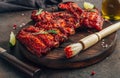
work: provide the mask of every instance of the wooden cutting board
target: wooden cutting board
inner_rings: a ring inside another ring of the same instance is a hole
[[[77,55],[74,57],[70,59],[67,59],[65,56],[64,51],[64,47],[75,42],[79,42],[77,41],[95,32],[94,30],[88,29],[77,29],[76,34],[72,36],[70,36],[68,40],[60,45],[60,47],[58,48],[53,49],[50,51],[45,55],[41,57],[38,57],[30,53],[24,46],[19,43],[18,48],[19,46],[19,49],[25,57],[26,58],[32,62],[30,63],[34,63],[38,65],[38,66],[42,66],[50,68],[60,69],[73,68],[82,68],[96,63],[104,59],[110,55],[114,50],[116,42],[116,36],[117,38],[116,32],[106,37],[93,46],[89,48],[86,50],[82,51]],[[110,23],[106,22],[108,23],[104,23],[103,29],[104,28],[110,25]]]

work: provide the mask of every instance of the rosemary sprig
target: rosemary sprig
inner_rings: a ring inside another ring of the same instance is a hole
[[[47,31],[41,30],[38,32],[32,33],[33,35],[46,34],[50,33],[51,34],[57,34],[56,30],[49,30]]]
[[[57,34],[57,31],[55,30],[49,30],[46,32],[53,34]]]
[[[34,35],[44,34],[48,34],[49,33],[43,30],[38,31],[40,32],[31,33]]]
[[[43,9],[39,9],[37,13],[35,14],[37,15],[42,14],[40,13],[44,10]]]

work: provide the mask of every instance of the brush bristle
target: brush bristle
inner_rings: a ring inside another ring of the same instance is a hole
[[[65,50],[65,54],[67,58],[70,58],[76,55],[81,51],[83,47],[81,43],[75,43],[70,45],[69,44],[66,48],[65,46],[64,52]]]

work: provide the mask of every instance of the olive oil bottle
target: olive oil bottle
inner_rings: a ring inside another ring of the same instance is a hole
[[[120,0],[102,0],[102,12],[103,16],[105,19],[114,20],[120,20]]]

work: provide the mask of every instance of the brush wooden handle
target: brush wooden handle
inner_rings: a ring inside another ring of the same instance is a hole
[[[98,42],[99,40],[98,36],[95,34],[91,34],[93,35],[90,35],[84,38],[79,41],[82,45],[83,46],[83,50],[86,49],[91,46]]]
[[[88,36],[84,38],[79,41],[83,46],[83,50],[88,48],[96,43],[103,38],[118,30],[120,29],[120,22],[116,23],[102,30],[101,31],[94,34]]]
[[[98,38],[102,38],[101,39],[107,36],[116,31],[120,29],[120,22],[119,22],[117,23],[116,23],[104,29],[97,33],[96,34],[100,37]]]

